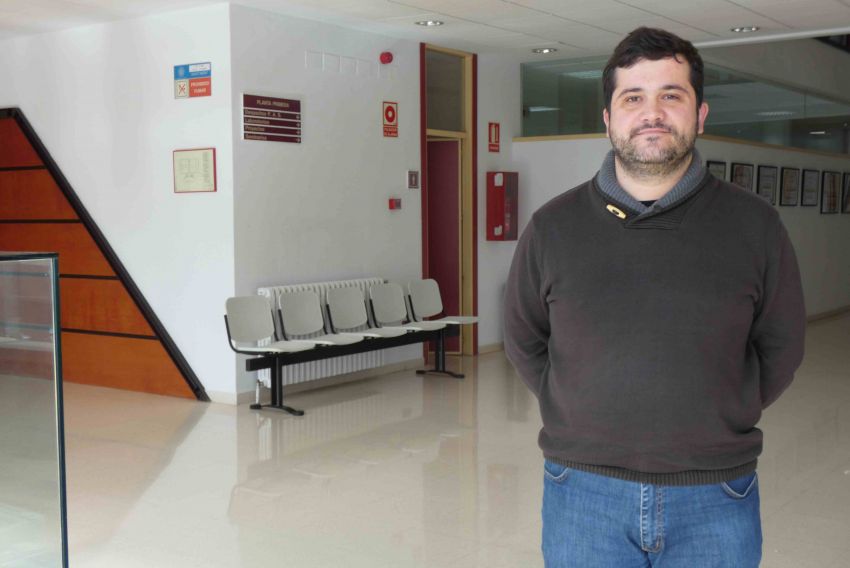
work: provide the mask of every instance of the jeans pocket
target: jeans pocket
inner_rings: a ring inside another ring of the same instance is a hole
[[[743,499],[749,496],[757,485],[757,472],[752,472],[734,480],[726,482],[721,482],[721,486],[726,494],[735,499]]]
[[[564,482],[567,478],[571,470],[570,468],[548,460],[545,460],[544,467],[544,478],[551,481],[559,484]]]

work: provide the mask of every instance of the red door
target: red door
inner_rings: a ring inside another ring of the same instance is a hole
[[[428,259],[428,275],[439,283],[445,315],[460,315],[460,282],[461,247],[460,232],[461,221],[460,210],[460,142],[455,140],[449,141],[427,141],[427,153]],[[459,337],[451,337],[446,340],[446,350],[450,352],[460,352]]]

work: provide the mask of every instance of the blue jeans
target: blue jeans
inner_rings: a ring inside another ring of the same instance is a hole
[[[546,568],[757,568],[760,562],[762,542],[757,476],[754,472],[733,481],[718,484],[676,487],[636,483],[571,469],[546,460],[544,468],[543,526],[542,545]]]

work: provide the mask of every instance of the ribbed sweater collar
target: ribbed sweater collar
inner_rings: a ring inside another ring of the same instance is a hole
[[[640,215],[651,209],[626,192],[619,183],[616,176],[614,151],[612,149],[606,156],[596,177],[598,188],[608,197],[628,207]],[[664,207],[680,201],[689,195],[698,188],[700,183],[705,176],[706,170],[699,153],[694,147],[691,164],[677,184],[654,204],[655,207]]]

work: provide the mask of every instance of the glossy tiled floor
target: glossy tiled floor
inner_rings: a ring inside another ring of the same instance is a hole
[[[467,380],[399,374],[289,397],[289,403],[308,411],[302,419],[274,413],[67,384],[67,434],[71,565],[75,568],[263,567],[272,566],[289,568],[542,567],[539,548],[542,459],[535,445],[540,422],[535,400],[518,380],[501,352],[461,361]],[[765,539],[765,568],[850,568],[850,315],[810,325],[807,358],[794,385],[762,419],[767,441],[760,469]]]

